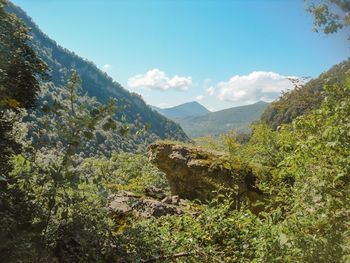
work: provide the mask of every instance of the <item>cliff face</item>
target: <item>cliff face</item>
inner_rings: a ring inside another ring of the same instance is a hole
[[[181,198],[193,200],[198,199],[204,201],[209,200],[216,196],[218,191],[224,191],[229,188],[235,189],[239,198],[247,197],[253,202],[262,198],[262,193],[254,185],[254,176],[249,167],[232,164],[224,153],[204,150],[199,148],[181,145],[173,143],[158,142],[149,146],[149,151],[150,159],[159,169],[165,173],[170,185],[172,195],[177,195]]]

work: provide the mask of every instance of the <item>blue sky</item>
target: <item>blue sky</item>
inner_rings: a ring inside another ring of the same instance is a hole
[[[259,100],[271,101],[284,89],[291,88],[287,76],[308,76],[315,77],[333,65],[349,57],[350,42],[346,40],[348,31],[329,36],[312,32],[312,18],[305,10],[304,0],[243,0],[239,1],[195,0],[151,0],[143,1],[123,0],[12,0],[29,14],[43,31],[64,47],[93,62],[126,88],[141,94],[147,103],[158,106],[172,106],[193,100],[197,100],[211,110],[215,110],[252,103]]]

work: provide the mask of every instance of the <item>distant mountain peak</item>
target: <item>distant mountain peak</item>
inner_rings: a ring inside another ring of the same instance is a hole
[[[152,108],[160,113],[165,116],[172,119],[180,118],[193,117],[202,116],[207,114],[211,112],[198,102],[196,101],[190,101],[192,102],[187,102],[173,107],[167,108],[152,107]]]
[[[269,103],[262,100],[260,100],[254,103],[252,104],[269,104]]]
[[[189,101],[191,102],[187,102],[179,105],[177,106],[186,105],[199,105],[203,107],[205,107],[203,105],[196,101]]]
[[[252,104],[229,108],[199,116],[175,119],[181,126],[188,135],[192,138],[209,135],[210,134],[216,136],[221,134],[227,132],[232,129],[240,132],[249,130],[249,125],[253,122],[259,119],[261,114],[269,104],[269,103],[263,101],[259,101]]]

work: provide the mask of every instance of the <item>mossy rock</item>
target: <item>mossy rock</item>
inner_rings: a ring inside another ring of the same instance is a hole
[[[209,200],[216,196],[218,192],[228,189],[236,189],[238,195],[242,194],[246,194],[250,191],[256,192],[253,186],[254,182],[254,177],[250,168],[242,164],[233,164],[225,153],[203,149],[195,146],[180,144],[169,142],[158,142],[149,146],[149,153],[150,159],[159,169],[165,173],[169,183],[172,195],[178,195],[182,198],[191,200],[196,199],[203,201]]]

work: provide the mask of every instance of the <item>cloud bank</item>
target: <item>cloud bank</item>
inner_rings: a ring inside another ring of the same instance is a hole
[[[247,75],[236,75],[232,77],[226,82],[221,82],[217,84],[218,96],[219,100],[225,101],[247,103],[253,103],[261,100],[269,102],[272,101],[278,97],[282,91],[293,88],[293,84],[291,82],[288,78],[296,78],[281,75],[277,73],[273,72],[256,71],[251,73]]]
[[[163,91],[170,90],[184,91],[188,90],[190,86],[192,86],[192,77],[183,77],[175,75],[171,78],[169,77],[163,72],[158,69],[153,69],[148,71],[144,74],[139,74],[132,77],[128,79],[128,86],[132,88],[144,88]]]

